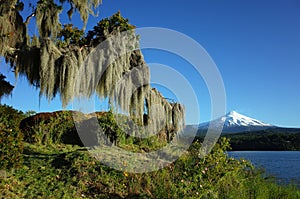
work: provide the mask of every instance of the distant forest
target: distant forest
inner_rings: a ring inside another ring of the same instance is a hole
[[[269,129],[260,131],[255,131],[239,133],[222,135],[221,137],[225,137],[230,138],[231,151],[291,151],[300,150],[300,129],[276,128],[273,129]],[[203,136],[201,136],[196,138],[202,140],[203,140]]]

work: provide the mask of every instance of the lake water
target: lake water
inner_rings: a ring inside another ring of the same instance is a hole
[[[243,158],[251,161],[255,167],[263,167],[268,175],[275,176],[279,183],[283,183],[283,184],[292,182],[294,185],[295,183],[300,190],[300,151],[236,151],[232,152],[228,152],[230,157],[238,158]]]

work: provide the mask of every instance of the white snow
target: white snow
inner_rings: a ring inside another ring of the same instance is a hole
[[[245,116],[234,111],[231,111],[226,115],[222,117],[222,120],[226,119],[224,125],[227,126],[273,126],[270,124],[268,124],[252,118]]]
[[[227,114],[215,120],[211,121],[211,124],[215,127],[219,127],[223,125],[221,124],[224,124],[224,127],[272,127],[273,125],[265,123],[260,121],[246,116],[239,113],[235,111],[232,111]],[[208,123],[203,123],[199,126],[202,127],[208,127],[210,123],[210,122],[206,122]]]

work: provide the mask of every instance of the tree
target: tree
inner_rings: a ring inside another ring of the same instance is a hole
[[[24,20],[20,13],[24,7],[24,3],[19,0],[0,0],[0,53],[15,72],[16,76],[23,75],[27,78],[30,84],[39,88],[41,96],[45,96],[50,100],[59,94],[64,108],[76,95],[90,96],[95,93],[100,97],[108,98],[116,108],[128,113],[140,124],[148,124],[148,130],[154,131],[163,118],[160,116],[167,115],[165,130],[172,132],[181,129],[184,120],[183,116],[184,109],[180,104],[170,103],[157,91],[149,86],[150,74],[139,47],[139,38],[134,31],[135,26],[131,25],[127,19],[123,18],[119,12],[108,18],[102,20],[91,30],[85,36],[85,31],[79,29],[72,24],[61,25],[59,15],[63,10],[63,4],[70,4],[70,9],[66,12],[71,19],[73,11],[78,11],[85,25],[89,15],[94,14],[94,10],[102,2],[98,0],[41,0],[29,5],[32,9],[32,13]],[[107,44],[107,48],[100,50],[97,59],[97,67],[82,66],[83,62],[97,46],[113,37],[118,39]],[[39,35],[29,35],[27,26],[34,16]],[[85,73],[80,83],[80,88],[76,91],[75,78],[79,70]],[[112,57],[116,53],[115,45],[123,51],[124,55],[117,57]],[[100,71],[101,77],[99,81],[95,82],[93,74]],[[161,104],[161,109],[151,109],[156,104]],[[148,111],[144,111],[145,100],[147,104]],[[134,90],[137,82],[140,86]],[[128,34],[122,34],[125,30]]]
[[[5,81],[5,76],[1,74],[0,75],[0,101],[2,97],[7,95],[11,94],[12,91],[14,87],[9,83],[10,82]]]
[[[59,43],[57,38],[58,34],[61,34],[62,26],[59,20],[59,15],[63,9],[62,4],[69,3],[71,8],[68,12],[69,17],[72,17],[72,13],[74,9],[78,10],[85,24],[87,22],[89,14],[93,14],[93,8],[96,8],[102,2],[99,0],[89,0],[85,1],[75,0],[59,0],[59,2],[52,0],[38,0],[34,6],[30,2],[28,6],[32,8],[32,13],[24,20],[20,13],[24,7],[24,3],[19,0],[13,0],[9,1],[5,0],[0,0],[0,55],[4,57],[6,62],[9,63],[15,72],[16,76],[20,74],[26,76],[31,84],[35,86],[40,87],[41,95],[45,94],[50,100],[58,91],[54,89],[54,78],[49,78],[49,84],[44,78],[51,76],[52,69],[51,71],[51,64],[48,69],[46,65],[62,54],[62,49],[59,49],[55,46]],[[34,35],[30,38],[27,27],[33,17],[36,19],[36,25],[38,28],[38,35]],[[50,60],[44,60],[48,53]],[[53,51],[53,54],[46,51]]]

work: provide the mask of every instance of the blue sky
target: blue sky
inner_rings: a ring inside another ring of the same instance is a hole
[[[103,4],[99,9],[100,13],[98,17],[90,18],[87,29],[91,29],[101,18],[110,16],[120,10],[123,16],[129,19],[132,24],[138,27],[162,27],[172,29],[184,33],[201,44],[209,54],[218,67],[224,82],[227,98],[227,111],[234,110],[251,117],[276,125],[292,127],[300,127],[300,13],[300,0],[278,0],[274,1],[268,0],[228,0],[224,1],[216,0],[192,0],[188,1],[164,0],[141,1],[135,0],[103,0]],[[172,66],[179,71],[184,71],[187,77],[191,76],[190,81],[199,98],[201,121],[210,120],[211,112],[209,93],[202,79],[193,77],[192,70],[185,71],[181,68],[187,67],[188,63],[181,59],[165,52],[153,51],[144,51],[145,58],[148,63],[160,63]],[[62,109],[58,98],[49,104],[44,98],[39,105],[38,91],[29,86],[25,79],[20,78],[16,83],[16,88],[11,98],[2,99],[1,103],[5,103],[23,110],[48,111]],[[15,83],[14,78],[8,67],[0,67],[0,72],[6,74],[11,82]],[[190,113],[187,123],[197,123]],[[36,32],[36,28],[32,27],[30,32]],[[73,21],[79,25],[77,17]],[[67,18],[62,19],[68,24]]]

